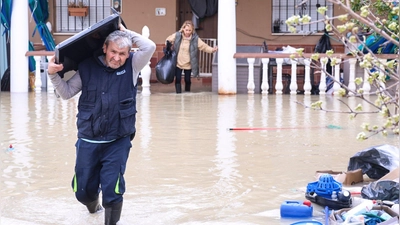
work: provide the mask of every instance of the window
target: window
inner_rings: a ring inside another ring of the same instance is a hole
[[[55,0],[55,9],[56,25],[55,32],[60,33],[76,33],[81,31],[88,27],[93,25],[98,22],[110,15],[111,15],[111,0]],[[82,1],[88,8],[88,16],[69,16],[68,11],[68,2],[74,2]]]
[[[328,7],[328,11],[325,13],[331,18],[333,14],[333,4],[327,0],[310,0],[306,1],[302,0],[272,0],[272,20],[273,33],[284,33],[288,32],[288,28],[285,23],[286,19],[294,15],[298,15],[300,16],[307,15],[311,17],[313,21],[323,19],[323,16],[316,11],[320,7]],[[319,22],[301,26],[302,27],[297,27],[297,33],[303,33],[307,34],[315,32],[322,32],[325,28],[324,22]]]

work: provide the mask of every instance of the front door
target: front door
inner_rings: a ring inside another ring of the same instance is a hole
[[[203,41],[210,46],[214,46],[217,45],[217,41],[218,27],[217,29],[218,21],[218,17],[217,13],[212,16],[199,19],[198,23],[198,27],[196,30],[196,32]],[[177,14],[178,12],[177,19],[178,17],[177,24],[177,30],[180,29],[184,21],[189,20],[193,20],[193,13],[190,5],[188,0],[177,0]],[[206,53],[199,50],[199,71],[201,76],[209,76],[212,74],[212,70],[213,54]]]
[[[199,19],[198,28],[196,31],[200,38],[203,39],[208,39],[210,38],[217,39],[218,29],[217,24],[218,26],[218,14],[215,14],[212,16]],[[193,16],[193,12],[192,11],[188,0],[177,0],[177,8],[178,6],[177,13],[178,13],[177,18],[178,18],[177,23],[177,29],[175,30],[179,30],[184,21],[188,20],[192,20]]]

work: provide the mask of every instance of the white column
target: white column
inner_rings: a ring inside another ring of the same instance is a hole
[[[370,75],[369,74],[368,69],[365,68],[364,71],[363,88],[363,94],[366,95],[370,95],[371,87],[370,83],[369,83],[368,79]],[[354,77],[353,79],[353,84],[354,82]],[[355,67],[354,68],[355,70]]]
[[[340,65],[341,59],[337,59],[338,64],[335,65],[335,70],[334,74],[335,80],[336,81],[338,82],[334,82],[333,87],[332,86],[334,95],[338,95],[339,94],[340,84],[339,85],[340,81]]]
[[[380,77],[385,76],[386,76],[385,73],[385,66],[384,66],[387,60],[385,59],[379,59],[380,64],[379,68],[380,66],[380,73],[379,71],[380,76],[379,74]],[[380,89],[381,92],[383,90],[386,89],[386,85],[385,82],[379,81]]]
[[[268,70],[269,58],[263,58],[261,59],[263,66],[263,72],[262,76],[261,93],[263,94],[268,94],[269,85],[268,74]]]
[[[29,88],[29,75],[28,58],[25,54],[29,49],[29,43],[28,10],[28,1],[18,0],[13,2],[11,21],[12,26],[11,30],[10,57],[10,92],[28,92]],[[40,66],[39,71],[40,73]]]
[[[328,61],[327,58],[321,58],[320,61],[322,70],[321,68],[321,72],[319,88],[319,95],[324,95],[326,94],[325,90],[326,92],[326,73],[323,71],[326,70],[326,65]],[[325,61],[326,59],[326,62],[324,62]]]
[[[236,67],[236,60],[233,56],[236,51],[236,15],[235,0],[219,0],[218,3],[218,94],[237,94]]]
[[[295,60],[291,60],[291,76],[290,91],[291,89],[290,94],[297,94],[297,87],[298,89],[297,80],[297,61]]]
[[[35,64],[35,92],[41,92],[42,87],[41,74],[41,56],[34,56]]]
[[[356,67],[355,67],[357,60],[356,58],[352,58],[350,59],[349,60],[349,80],[348,89],[352,91],[356,91],[355,78]],[[349,92],[350,97],[351,96],[354,96],[354,94],[353,92]],[[369,90],[368,91],[369,93]]]
[[[150,77],[151,75],[150,60],[145,67],[141,70],[142,86],[142,92],[141,92],[143,96],[147,96],[151,95],[150,88]],[[149,28],[146,26],[145,25],[142,29],[142,36],[149,38],[150,34]]]
[[[310,59],[304,59],[305,69],[305,82],[303,87],[305,92],[303,93],[306,95],[310,95],[311,93],[312,85],[311,87],[310,70],[310,63],[311,65]]]
[[[255,86],[254,81],[254,66],[255,58],[247,58],[248,64],[248,82],[247,87],[249,95],[254,93]]]
[[[282,78],[282,66],[284,59],[282,58],[276,58],[277,69],[276,82],[275,86],[276,94],[282,94],[283,87]]]

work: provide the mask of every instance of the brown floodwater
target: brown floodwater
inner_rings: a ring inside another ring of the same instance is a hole
[[[216,225],[290,224],[302,219],[280,219],[280,205],[286,200],[305,200],[304,191],[308,183],[315,181],[315,171],[328,169],[346,171],[349,158],[359,151],[380,144],[398,145],[398,137],[376,135],[365,141],[357,141],[356,136],[361,130],[360,125],[365,121],[380,125],[381,120],[378,114],[360,115],[351,121],[348,114],[317,111],[305,108],[296,101],[306,104],[319,100],[325,101],[324,106],[331,110],[343,111],[347,108],[333,96],[275,95],[247,95],[226,96],[208,92],[183,93],[179,95],[172,93],[155,93],[147,97],[137,94],[137,133],[131,151],[125,176],[127,185],[120,225],[187,225],[191,224]],[[86,225],[103,224],[103,213],[89,214],[84,206],[76,201],[70,185],[74,170],[76,131],[75,127],[78,97],[65,101],[45,92],[39,93],[18,93],[0,92],[0,117],[0,155],[2,175],[1,180],[1,224],[36,225]],[[314,205],[313,220],[324,221],[323,208]],[[360,102],[352,98],[344,100],[351,106],[356,106]],[[246,128],[247,130],[233,131],[228,128]],[[263,131],[247,128],[269,128]],[[363,105],[366,110],[373,108]],[[8,150],[10,143],[14,149]]]

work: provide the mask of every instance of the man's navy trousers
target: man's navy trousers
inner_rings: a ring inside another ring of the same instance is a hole
[[[102,191],[102,204],[105,208],[110,207],[114,204],[122,201],[125,190],[125,181],[123,176],[125,172],[127,161],[132,144],[129,136],[121,138],[109,143],[92,143],[79,139],[76,143],[76,157],[75,174],[72,183],[72,187],[75,193],[77,200],[84,204],[88,204],[98,199],[100,190]]]

